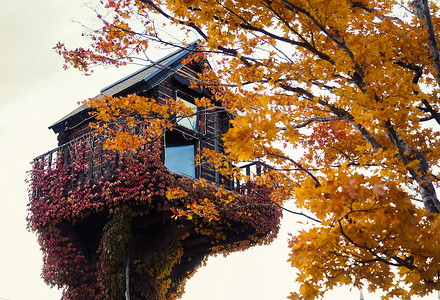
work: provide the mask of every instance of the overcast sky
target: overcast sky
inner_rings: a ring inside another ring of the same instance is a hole
[[[26,172],[30,167],[30,161],[36,156],[56,147],[56,137],[47,127],[77,107],[77,102],[97,94],[101,88],[131,73],[133,68],[99,70],[92,76],[86,77],[74,70],[63,71],[61,58],[51,49],[59,40],[77,46],[81,27],[74,19],[86,24],[93,21],[88,9],[83,7],[83,1],[48,0],[44,1],[2,1],[0,12],[1,41],[0,46],[0,186],[1,194],[0,207],[0,299],[23,300],[50,300],[60,299],[61,292],[45,285],[41,278],[42,257],[35,234],[27,232],[25,219],[27,200]],[[233,254],[226,258],[220,257],[208,261],[207,266],[201,268],[188,282],[183,300],[248,300],[273,300],[284,299],[297,287],[294,283],[294,272],[286,261],[288,257],[287,241],[289,232],[294,233],[297,228],[294,216],[286,214],[278,240],[269,246],[256,247],[247,251]],[[359,299],[359,290],[339,289],[324,299]],[[378,295],[369,295],[364,291],[365,299],[378,299]],[[434,295],[428,299],[438,299]]]

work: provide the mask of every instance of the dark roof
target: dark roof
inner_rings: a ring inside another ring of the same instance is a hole
[[[183,65],[182,60],[188,56],[189,56],[190,52],[196,48],[199,42],[197,41],[184,48],[182,48],[168,55],[132,74],[100,90],[100,95],[119,96],[130,89],[140,84],[142,84],[145,90],[148,90],[154,87],[181,68]],[[65,126],[66,122],[70,123],[71,122],[76,123],[68,125],[73,126],[83,121],[87,118],[90,109],[82,105],[49,127],[49,129],[53,129],[56,133],[60,132]]]
[[[161,82],[170,75],[174,73],[183,66],[182,60],[189,55],[190,50],[196,49],[198,43],[194,43],[185,48],[180,49],[168,55],[146,67],[114,83],[102,89],[100,94],[114,96],[128,89],[141,82],[145,82],[149,84],[147,90],[152,88]]]
[[[80,123],[89,118],[89,112],[92,110],[83,105],[81,105],[73,111],[56,122],[47,128],[52,129],[56,134],[64,130],[67,126],[71,127]]]

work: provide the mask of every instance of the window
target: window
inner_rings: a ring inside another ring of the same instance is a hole
[[[176,173],[186,175],[197,179],[197,169],[195,165],[195,157],[197,149],[198,144],[198,140],[194,138],[184,136],[184,135],[176,130],[167,133],[165,139],[165,167],[169,170]]]
[[[196,179],[195,158],[195,145],[183,145],[179,146],[167,146],[165,149],[165,166],[170,170],[174,172],[190,176]]]
[[[181,101],[185,104],[186,107],[190,108],[193,113],[187,117],[177,116],[177,124],[191,130],[198,131],[199,120],[197,112],[198,109],[196,105],[182,98],[182,93],[178,92],[177,94],[176,92],[176,100]]]

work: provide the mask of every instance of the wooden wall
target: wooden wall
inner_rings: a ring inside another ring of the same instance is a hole
[[[203,109],[199,108],[200,112],[199,117],[201,123],[197,132],[177,125],[176,130],[186,137],[197,140],[200,150],[208,148],[220,152],[224,152],[224,144],[221,136],[229,129],[229,116],[223,109],[217,109],[206,111]],[[155,99],[160,103],[166,103],[167,99],[175,98],[177,90],[178,91],[193,98],[201,98],[210,94],[206,91],[203,92],[190,89],[188,85],[176,79],[175,76],[179,76],[186,79],[191,78],[197,78],[197,74],[201,69],[198,64],[188,66],[184,66],[175,73],[167,77],[159,84],[152,89],[146,90],[147,84],[143,85],[137,85],[135,89],[131,89],[128,93],[135,93],[142,96]],[[58,138],[60,146],[72,140],[90,132],[89,122],[93,119],[82,122],[67,130],[60,131]],[[211,168],[203,161],[197,170],[197,176],[212,182],[219,183],[224,180]],[[85,115],[83,112],[83,119]]]

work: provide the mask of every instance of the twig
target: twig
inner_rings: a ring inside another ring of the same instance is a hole
[[[305,168],[300,164],[291,158],[283,155],[274,153],[270,151],[265,147],[263,145],[264,150],[266,151],[268,155],[283,159],[287,160],[294,164],[296,166],[302,171],[308,174],[315,182],[315,187],[320,187],[321,185],[319,181],[309,170]]]

